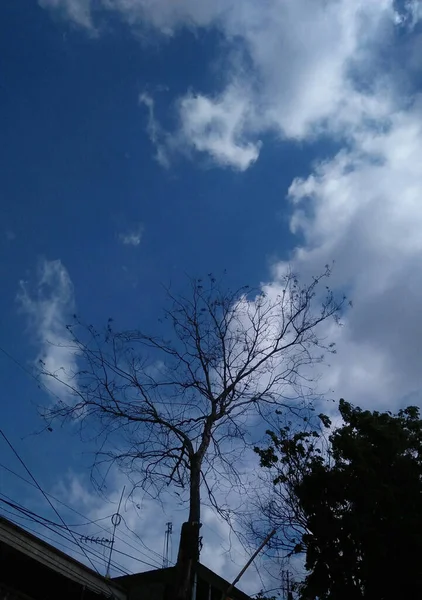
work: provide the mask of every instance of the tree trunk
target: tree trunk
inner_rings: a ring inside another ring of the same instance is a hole
[[[190,504],[189,517],[187,522],[183,523],[181,533],[178,557],[176,568],[176,584],[177,586],[175,599],[179,600],[191,600],[193,579],[197,563],[199,560],[199,541],[200,519],[200,480],[201,472],[199,460],[192,460],[190,478]]]
[[[191,523],[200,523],[200,486],[201,466],[197,460],[192,461],[190,477],[190,506],[188,522]]]

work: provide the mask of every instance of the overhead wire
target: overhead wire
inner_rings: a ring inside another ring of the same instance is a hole
[[[0,428],[0,433],[28,474],[35,483],[32,483],[11,470],[4,465],[0,464],[0,466],[27,483],[38,489],[43,495],[51,507],[62,523],[62,525],[53,522],[22,507],[25,513],[30,513],[51,524],[55,527],[62,528],[69,532],[73,539],[73,543],[80,548],[82,552],[77,552],[77,554],[85,557],[97,573],[100,574],[87,555],[85,550],[78,542],[75,536],[80,534],[77,532],[72,532],[68,527],[77,527],[89,524],[94,524],[101,529],[109,533],[107,529],[98,524],[99,521],[104,520],[111,517],[105,517],[95,520],[87,520],[87,523],[68,526],[61,517],[49,498],[50,497],[67,508],[82,517],[87,519],[87,517],[75,509],[70,507],[60,500],[45,492],[40,486],[14,448],[2,430]],[[38,387],[42,389],[60,401],[62,400],[51,390],[36,376],[10,353],[1,346],[0,351],[30,377],[36,382]],[[154,556],[149,557],[123,539],[116,535],[115,537],[136,551],[146,556],[152,560],[161,561],[162,557],[159,553],[148,547],[139,535],[127,525],[126,520],[122,517],[123,522],[130,533],[137,538],[144,548]],[[114,548],[113,551],[153,568],[161,568],[161,564],[157,565],[146,562]],[[262,583],[263,581],[258,568],[254,565]],[[44,523],[40,523],[49,529],[51,529]],[[95,555],[91,549],[90,553]],[[217,536],[223,539],[218,533]],[[70,541],[65,536],[61,536]],[[122,569],[117,569],[123,572]]]
[[[58,396],[35,375],[31,370],[24,366],[24,365],[2,346],[0,346],[0,351],[24,372],[37,383],[37,386],[45,391],[49,394],[54,397],[58,400],[61,401],[60,397]],[[37,367],[40,376],[43,372]]]
[[[127,525],[126,519],[122,516],[123,523],[130,533],[136,537],[144,547],[146,549],[154,555],[156,555],[159,560],[161,561],[163,557],[161,554],[152,549],[148,547],[139,535],[132,529]]]
[[[38,520],[34,517],[28,516],[23,517],[20,515],[16,515],[16,517],[34,522],[44,526],[55,534],[60,536],[72,543],[76,543],[71,539],[70,539],[65,536],[60,532],[55,530],[42,520]],[[117,553],[145,565],[155,567],[149,563],[131,555],[117,549],[113,549],[113,553]],[[112,561],[111,566],[119,570],[128,574],[116,561]],[[93,550],[87,550],[87,552],[96,555]],[[16,514],[9,511],[3,508],[4,512],[8,512],[11,514]],[[101,556],[102,561],[106,562],[105,556]],[[53,527],[58,525],[53,523]],[[78,543],[78,547],[80,547]]]
[[[24,514],[27,519],[38,523],[45,526],[50,530],[52,525],[52,527],[56,527],[60,529],[64,529],[70,533],[76,536],[81,536],[80,532],[76,532],[72,531],[68,528],[47,518],[37,514],[23,506],[13,502],[0,498],[0,502],[2,502],[6,504],[15,510]],[[133,560],[154,568],[155,566],[134,556],[117,549],[113,549],[113,553],[117,553],[127,557]],[[57,532],[58,536],[60,534]],[[4,494],[0,494],[4,496]]]
[[[0,466],[30,485],[39,489],[49,504],[63,524],[63,525],[58,524],[38,515],[40,519],[50,523],[55,527],[62,528],[68,531],[74,539],[74,543],[82,550],[82,554],[78,552],[79,555],[83,555],[91,564],[96,572],[100,574],[94,566],[82,546],[78,543],[69,527],[77,527],[92,524],[109,533],[107,529],[97,523],[110,517],[110,516],[95,520],[88,520],[86,516],[81,513],[50,494],[44,492],[0,428],[0,433],[23,466],[34,483],[26,479],[13,471],[4,465],[0,464]],[[36,382],[38,387],[42,389],[61,402],[61,398],[51,390],[32,372],[27,368],[9,352],[0,345],[0,351],[24,372]],[[50,500],[49,497],[80,516],[87,520],[87,523],[70,525],[66,524]],[[123,522],[132,535],[136,537],[146,550],[151,553],[153,557],[147,555],[124,540],[116,535],[115,537],[136,551],[152,560],[161,561],[157,568],[161,568],[161,564],[162,556],[157,552],[147,546],[140,536],[127,525],[126,520],[122,517]],[[113,551],[156,569],[157,565],[152,564],[132,556],[124,552],[113,549]],[[256,564],[254,562],[254,566],[263,584],[262,577]],[[224,541],[225,541],[219,534],[210,527],[206,525],[210,530]],[[42,375],[42,371],[38,368],[39,374]],[[29,509],[24,509],[30,513]],[[79,535],[78,531],[75,535]],[[240,544],[244,547],[243,543]],[[68,538],[64,538],[70,541]],[[36,515],[36,513],[31,514]]]
[[[74,541],[66,536],[64,534],[53,529],[46,524],[36,520],[37,519],[27,519],[31,521],[42,525],[58,536],[63,538],[67,541],[74,544]],[[46,534],[38,530],[33,529],[25,524],[24,528],[34,533],[38,536],[43,537],[56,544],[60,544],[64,546],[59,540],[46,536]],[[96,561],[103,565],[105,558],[99,553],[92,549],[86,549],[86,552],[94,556]],[[113,561],[112,564],[113,568],[125,574],[131,574],[120,564]],[[0,510],[10,515],[14,516],[15,519],[23,519],[28,520],[25,518],[2,507]],[[86,558],[85,552],[79,552],[73,548],[65,547],[68,549],[77,554]],[[9,517],[7,517],[9,521],[22,527],[23,525],[15,521]],[[82,550],[81,546],[77,543],[78,548]]]
[[[50,500],[48,496],[44,491],[25,463],[16,450],[5,434],[1,428],[0,430],[0,434],[3,438],[16,457],[27,473],[33,481],[36,486],[42,494],[57,516],[62,523],[67,529],[72,537],[73,537],[76,544],[82,551],[86,558],[89,562],[94,570],[101,576],[101,575],[97,568],[90,558],[85,550],[80,544],[77,539],[74,535],[70,530],[58,511]],[[110,586],[108,586],[113,597],[114,593]]]
[[[0,345],[0,351],[38,384],[36,385],[43,389],[58,400],[62,400],[44,384],[40,379],[9,352],[5,348]],[[153,565],[146,563],[149,566],[153,566],[153,568],[161,567],[162,556],[158,553],[148,547],[139,536],[128,527],[126,523],[125,524],[127,528],[142,544],[149,552],[158,557],[157,559],[147,555],[116,535],[115,537],[136,551],[150,559],[158,561],[158,565]],[[85,518],[82,514],[63,503],[49,494],[43,492],[31,474],[26,468],[24,464],[22,463],[28,473],[34,481],[36,487],[40,489],[54,511],[58,514],[56,510],[49,500],[47,496],[51,497],[64,506]],[[0,431],[12,450],[14,450],[1,430]],[[28,481],[21,477],[25,482],[35,485]],[[0,465],[7,470],[12,471],[3,465]],[[104,527],[98,526],[105,531],[107,531]],[[16,457],[20,460],[19,457],[15,451]],[[40,375],[42,374],[40,369],[38,369]]]
[[[267,589],[262,589],[250,595],[252,596],[256,596],[261,593],[262,594],[267,594],[273,592],[279,592],[281,588],[279,587],[275,587],[277,588]]]
[[[45,492],[47,496],[63,506],[67,509],[73,512],[87,521],[86,523],[75,525],[69,525],[72,526],[80,526],[88,524],[96,524],[100,521],[104,520],[112,516],[103,517],[99,519],[93,520],[88,519],[88,517],[77,510],[51,494],[47,492]],[[0,462],[0,467],[21,480],[32,487],[36,488],[35,484],[24,477],[20,475],[5,465]],[[101,528],[106,531],[108,531],[104,528]]]
[[[1,346],[0,347],[0,351],[8,358],[13,362],[22,370],[39,384],[40,383],[36,376],[34,374],[12,355],[6,350]]]
[[[101,519],[95,520],[90,520],[82,513],[50,494],[45,492],[46,495],[66,508],[86,520],[88,524],[92,524],[109,534],[110,532],[104,527],[97,522]],[[152,561],[159,560],[147,555],[131,544],[117,535],[114,537],[138,553],[145,556]],[[15,476],[29,485],[36,487],[32,482],[17,473],[8,467],[0,463],[0,467]],[[161,563],[159,565],[144,561],[135,557],[130,556],[135,560],[153,568],[161,568]],[[140,540],[142,539],[128,527],[127,528]],[[147,544],[142,542],[145,547],[151,552],[155,553],[145,545]],[[159,559],[162,560],[162,556],[158,555]],[[121,552],[114,549],[113,552]]]
[[[0,501],[4,502],[19,511],[31,516],[44,520],[52,525],[66,530],[71,527],[75,526],[70,524],[66,527],[59,523],[56,523],[47,518],[32,511],[18,502],[14,502],[12,498],[11,498],[5,494],[0,492],[0,496],[4,496],[7,500],[0,499]],[[77,535],[80,535],[79,532],[73,532]]]

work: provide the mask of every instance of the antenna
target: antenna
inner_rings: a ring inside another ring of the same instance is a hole
[[[170,562],[169,557],[169,548],[171,539],[170,537],[172,533],[172,522],[167,522],[166,525],[167,528],[165,532],[164,544],[163,555],[163,568],[165,568],[169,567]]]
[[[281,572],[282,584],[283,598],[286,600],[292,600],[293,596],[292,592],[293,586],[293,581],[290,576],[291,574],[289,570],[288,569]]]
[[[111,520],[113,527],[113,531],[111,543],[108,563],[105,577],[110,579],[110,567],[115,538],[115,533],[117,526],[119,526],[122,518],[120,514],[120,509],[125,489],[124,485],[118,506],[118,509],[116,513],[112,515]]]

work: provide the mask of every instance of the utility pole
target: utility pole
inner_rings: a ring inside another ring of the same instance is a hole
[[[163,558],[163,568],[165,568],[169,567],[170,561],[169,557],[170,537],[172,533],[172,522],[167,522],[166,524],[166,528],[164,541]]]
[[[258,548],[249,559],[246,564],[232,583],[222,595],[220,600],[227,600],[228,596],[242,576],[247,569],[264,547],[275,534],[277,530],[274,528],[266,537]]]

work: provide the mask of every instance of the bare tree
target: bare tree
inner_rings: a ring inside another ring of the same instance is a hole
[[[247,442],[249,419],[270,409],[293,406],[295,400],[308,396],[312,390],[312,382],[306,378],[304,368],[322,360],[324,349],[333,352],[333,344],[327,345],[318,335],[318,325],[330,317],[337,318],[345,299],[337,299],[326,285],[322,301],[316,292],[330,275],[329,266],[307,286],[300,286],[294,274],[288,273],[277,290],[253,291],[246,287],[235,292],[225,291],[211,274],[205,284],[199,279],[191,279],[191,294],[186,298],[169,293],[170,307],[164,314],[163,326],[168,337],[150,335],[137,330],[115,332],[111,319],[103,332],[78,322],[68,328],[80,370],[70,376],[60,371],[43,373],[65,384],[74,397],[68,403],[60,402],[47,411],[47,418],[78,419],[78,423],[100,424],[102,437],[99,457],[119,466],[127,472],[141,474],[136,484],[159,494],[165,484],[189,490],[189,516],[182,529],[178,560],[180,578],[176,597],[185,599],[189,590],[192,568],[199,557],[199,533],[202,484],[211,503],[220,510],[211,484],[213,471],[221,465],[231,478],[236,476],[234,461],[229,454],[228,441],[235,436],[239,448]]]

